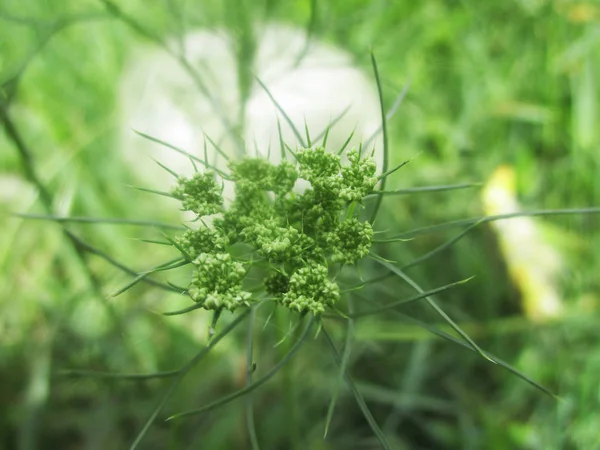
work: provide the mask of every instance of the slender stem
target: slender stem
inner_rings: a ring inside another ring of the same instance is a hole
[[[246,388],[252,384],[252,375],[254,371],[253,346],[254,344],[253,340],[254,336],[254,325],[256,312],[253,310],[250,315],[248,324],[247,343],[246,372]],[[252,450],[260,450],[255,426],[252,399],[252,393],[248,393],[245,404],[246,416],[246,424]]]
[[[252,308],[247,308],[232,322],[228,326],[224,328],[222,332],[213,336],[206,346],[200,351],[184,366],[179,370],[175,378],[150,416],[137,436],[129,450],[135,450],[143,439],[150,427],[186,374],[197,365],[204,356],[224,337],[228,334],[250,314]]]
[[[282,369],[281,386],[285,407],[286,414],[288,418],[286,421],[291,450],[300,450],[300,440],[298,411],[296,397],[297,399],[297,391],[293,374],[293,364],[289,363]],[[283,344],[279,346],[281,355],[288,353],[294,341],[296,341],[297,336],[300,326],[295,326],[290,337],[286,331],[286,320],[289,316],[287,309],[278,308],[276,311],[278,321],[279,341]]]
[[[291,359],[298,350],[302,347],[308,336],[314,322],[316,318],[312,317],[306,326],[302,334],[287,354],[270,370],[263,376],[248,386],[244,388],[225,396],[220,399],[208,404],[201,408],[180,413],[170,416],[167,420],[173,420],[182,418],[207,412],[241,397],[263,385],[280,371]]]
[[[353,394],[366,420],[382,446],[385,450],[389,450],[391,449],[383,433],[371,413],[364,399],[347,370],[344,370],[344,377],[348,386]],[[342,360],[332,340],[324,326],[322,326],[321,330],[332,353],[335,361],[338,365],[342,366]]]

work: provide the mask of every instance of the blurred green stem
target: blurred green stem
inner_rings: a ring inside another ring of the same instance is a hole
[[[289,448],[292,450],[300,450],[299,414],[296,401],[297,393],[294,381],[294,362],[291,361],[282,368],[282,388],[284,395],[285,408],[287,419],[286,423],[288,432],[289,442]],[[281,344],[279,347],[280,356],[285,357],[289,352],[294,343],[298,340],[300,331],[300,323],[296,324],[292,332],[288,333],[290,316],[288,310],[281,308],[277,308],[275,312],[277,321],[278,339]]]

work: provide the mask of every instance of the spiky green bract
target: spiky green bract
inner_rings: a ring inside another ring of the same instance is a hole
[[[230,178],[235,184],[236,199],[227,207],[223,207],[221,191],[213,174],[209,170],[190,179],[180,178],[173,195],[182,200],[183,208],[194,212],[200,217],[221,212],[208,225],[203,222],[199,229],[189,230],[174,240],[176,246],[195,267],[187,293],[204,308],[218,310],[248,306],[253,299],[243,287],[245,277],[252,265],[258,266],[263,277],[262,290],[282,305],[300,313],[320,314],[339,300],[340,290],[337,284],[329,279],[330,264],[352,265],[369,253],[373,238],[373,231],[370,223],[357,219],[358,207],[364,197],[371,193],[377,181],[375,164],[372,158],[362,158],[357,150],[347,151],[348,162],[343,164],[340,155],[326,152],[323,147],[292,151],[295,162],[284,161],[276,165],[265,159],[249,158],[230,163]],[[249,249],[250,258],[238,261],[234,248]],[[293,190],[300,178],[310,184],[301,194]]]

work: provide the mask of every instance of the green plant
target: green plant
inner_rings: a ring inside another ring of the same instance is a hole
[[[110,219],[121,226],[101,225],[104,220],[64,216],[156,218],[173,222],[168,208],[158,208],[120,187],[129,173],[120,164],[110,131],[116,126],[112,93],[133,36],[106,16],[94,2],[7,1],[2,7],[2,83],[8,133],[0,137],[2,169],[22,182],[31,175],[43,201],[18,200],[5,210],[56,214],[59,227],[2,217],[2,279],[6,301],[2,302],[3,370],[1,446],[16,448],[14,435],[19,432],[21,448],[37,441],[51,447],[77,446],[80,439],[105,448],[123,448],[165,381],[121,382],[109,381],[54,379],[52,368],[79,367],[117,372],[137,371],[135,380],[149,379],[146,373],[175,367],[204,341],[203,310],[170,320],[147,312],[190,301],[172,279],[189,281],[190,272],[161,281],[162,266],[148,274],[139,271],[173,253],[173,247],[145,245],[129,238],[153,239],[157,222]],[[503,356],[565,399],[556,403],[457,346],[439,344],[434,333],[455,337],[454,329],[427,316],[426,302],[412,302],[400,277],[372,258],[360,260],[361,281],[345,271],[335,279],[344,286],[337,308],[353,320],[321,316],[340,358],[388,439],[410,448],[594,448],[597,444],[597,308],[597,221],[577,210],[528,211],[527,215],[570,215],[554,220],[571,252],[563,278],[567,314],[556,323],[535,327],[522,317],[487,225],[478,225],[480,203],[468,191],[386,198],[373,226],[390,234],[375,234],[373,248],[427,289],[476,273],[477,279],[436,299],[475,341]],[[410,187],[454,180],[484,180],[499,162],[513,163],[518,168],[519,194],[527,208],[598,204],[596,136],[590,126],[599,101],[592,76],[598,68],[592,5],[576,2],[396,2],[319,2],[318,15],[308,8],[308,3],[267,1],[277,17],[298,26],[310,21],[311,35],[344,46],[360,59],[373,44],[381,59],[386,85],[394,90],[408,77],[415,79],[400,119],[390,129],[397,144],[389,156],[393,163],[422,151],[420,158],[393,183],[404,195],[429,191]],[[368,434],[344,388],[321,355],[328,346],[307,337],[282,367],[276,365],[301,335],[297,314],[278,307],[269,321],[269,301],[222,315],[201,366],[183,380],[168,405],[174,413],[219,397],[225,389],[238,389],[236,357],[247,351],[245,380],[263,380],[264,372],[280,374],[258,392],[245,396],[246,408],[237,403],[200,419],[153,426],[141,447],[186,448],[186,442],[165,443],[164,435],[199,440],[201,448],[219,448],[219,436],[236,434],[236,418],[249,409],[260,415],[255,441],[268,448],[307,442],[335,448],[348,448]],[[180,30],[229,24],[219,1],[196,12],[177,0],[165,2],[127,2],[127,11],[160,38]],[[338,397],[327,441],[322,438],[323,397]],[[140,285],[115,301],[102,301],[127,276]],[[238,315],[249,331],[216,340]],[[114,330],[97,313],[115,307]],[[571,20],[576,8],[591,16],[590,22]],[[587,310],[578,310],[577,300],[587,294]],[[74,239],[60,240],[64,228]],[[174,370],[152,376],[174,377]],[[261,20],[259,9],[246,8]],[[287,337],[275,350],[271,344]],[[250,16],[238,13],[241,23]]]
[[[457,339],[442,331],[420,324],[437,335],[473,350],[489,361],[504,367],[545,392],[550,392],[509,365],[484,351],[429,297],[464,283],[469,279],[425,291],[400,268],[373,251],[372,245],[402,241],[401,237],[375,239],[373,227],[383,196],[398,193],[384,190],[385,179],[405,164],[380,172],[371,157],[362,155],[362,150],[344,148],[327,150],[327,133],[322,146],[310,146],[311,139],[307,129],[306,138],[309,148],[292,149],[281,140],[281,162],[274,164],[267,159],[246,157],[229,163],[229,173],[209,164],[207,155],[204,159],[188,154],[196,173],[188,179],[162,166],[176,178],[176,187],[169,193],[156,192],[181,201],[182,210],[194,213],[196,225],[175,236],[163,235],[167,240],[154,242],[174,247],[181,255],[141,274],[116,293],[121,294],[154,273],[191,266],[187,286],[165,285],[164,289],[175,289],[194,300],[193,306],[166,313],[170,316],[184,314],[200,309],[214,311],[208,345],[179,370],[145,375],[120,375],[124,378],[140,379],[174,377],[174,381],[138,435],[131,448],[136,448],[182,379],[221,340],[247,318],[251,318],[249,331],[246,387],[198,409],[172,415],[169,420],[205,413],[248,394],[266,382],[286,366],[307,340],[315,322],[339,368],[339,379],[346,381],[367,422],[383,448],[392,448],[347,370],[352,346],[353,320],[393,310],[397,306],[423,299],[439,314],[461,338]],[[269,303],[297,314],[292,325],[296,339],[280,361],[258,380],[252,381],[253,322],[259,308]],[[417,295],[369,308],[355,305],[352,299],[364,300],[361,291],[391,276],[402,279],[417,291]],[[341,355],[334,342],[327,321],[341,321],[347,324],[346,341]],[[388,272],[371,279],[361,279],[359,264],[366,256]],[[452,245],[477,226],[494,217],[475,221],[457,236],[410,265],[419,264]],[[246,412],[249,434],[254,449],[258,447],[250,403]],[[335,388],[329,407],[325,427],[325,436],[333,416],[339,388]],[[234,183],[235,199],[229,204],[222,198],[224,183]],[[225,310],[238,316],[222,328],[218,326]],[[301,335],[296,334],[306,316],[310,316]],[[451,190],[469,185],[439,187],[432,190]],[[160,144],[174,147],[155,138],[144,136]],[[370,212],[364,205],[374,199]],[[385,151],[387,155],[387,140],[384,136]],[[302,191],[302,183],[309,186]]]

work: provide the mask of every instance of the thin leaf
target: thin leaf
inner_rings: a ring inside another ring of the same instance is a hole
[[[354,136],[355,130],[353,130],[350,134],[347,139],[342,146],[338,151],[338,156],[341,156],[348,145]]]
[[[121,263],[106,253],[79,238],[75,235],[71,234],[73,241],[81,248],[87,252],[95,255],[101,258],[113,266],[126,273],[133,276],[139,276],[138,272]],[[150,279],[143,279],[144,282],[170,292],[176,291],[166,284]]]
[[[265,375],[256,381],[242,389],[228,395],[203,407],[198,409],[176,414],[168,418],[167,420],[173,420],[207,412],[232,401],[256,389],[273,377],[291,358],[301,347],[304,343],[314,322],[314,317],[311,318],[302,335],[282,360],[277,364]]]
[[[284,161],[287,159],[285,151],[285,148],[282,133],[281,127],[281,123],[279,117],[277,117],[277,123],[279,142],[280,146],[280,150],[281,160]]]
[[[27,219],[53,221],[59,223],[79,223],[102,224],[128,225],[154,227],[167,229],[184,230],[187,229],[179,225],[175,225],[161,222],[151,221],[114,218],[75,217],[64,217],[52,215],[34,214],[15,213],[12,215]]]
[[[353,337],[353,332],[354,324],[352,318],[349,318],[347,322],[346,337],[340,368],[339,374],[328,409],[323,439],[327,437],[328,432],[335,408],[339,392],[340,385],[344,377],[350,356]],[[348,300],[348,305],[349,315],[352,315],[353,311],[353,303],[351,297]]]
[[[128,374],[107,372],[83,370],[64,370],[57,372],[57,375],[72,378],[79,378],[88,377],[95,378],[118,379],[136,381],[140,381],[158,378],[166,378],[176,376],[179,372],[179,370],[166,371],[147,374]]]
[[[332,120],[330,120],[328,126],[315,137],[314,140],[316,142],[323,138],[322,147],[326,148],[327,139],[330,131],[332,127],[336,125],[347,113],[350,109],[352,105],[348,105],[345,109]]]
[[[148,430],[179,384],[183,378],[191,369],[195,367],[202,358],[224,337],[228,334],[248,316],[251,308],[247,308],[220,333],[214,336],[207,345],[199,352],[183,367],[179,370],[177,375],[157,405],[130,447],[130,450],[135,450],[138,446],[146,434]]]
[[[466,229],[453,238],[442,244],[433,250],[418,258],[402,266],[402,269],[406,269],[417,265],[429,259],[450,247],[460,240],[467,234],[481,224],[484,220],[480,220],[466,228]]]
[[[370,315],[378,314],[382,312],[386,312],[402,305],[423,299],[429,296],[437,294],[466,283],[475,277],[471,277],[469,278],[452,283],[424,292],[417,295],[399,300],[380,306],[379,308],[361,311],[356,313],[347,315],[350,319],[354,319]]]
[[[181,258],[177,258],[157,266],[149,270],[140,273],[132,280],[124,286],[111,295],[111,297],[116,297],[120,295],[128,290],[137,284],[145,278],[150,275],[162,271],[171,270],[189,264],[189,261],[185,260]]]
[[[386,115],[386,121],[391,120],[397,111],[399,107],[403,101],[410,87],[410,81],[406,83],[406,84],[400,93],[396,98],[392,106]],[[382,129],[381,124],[374,133],[367,139],[365,143],[365,147],[367,147],[371,144]]]
[[[172,316],[184,314],[194,310],[199,309],[204,307],[204,303],[194,303],[194,304],[188,307],[178,310],[167,312],[162,313],[162,315],[168,316]]]
[[[475,187],[481,187],[482,183],[465,183],[461,184],[449,185],[432,186],[418,187],[414,188],[400,189],[392,191],[375,191],[371,194],[364,197],[366,199],[374,197],[380,195],[390,196],[395,195],[408,195],[422,193],[440,192],[464,189]]]
[[[341,291],[342,294],[361,290],[366,287],[373,284],[391,277],[393,275],[391,272],[386,274],[372,278],[363,282],[349,287]]]
[[[194,161],[198,162],[205,166],[205,167],[215,171],[217,173],[224,179],[229,179],[227,174],[216,167],[212,165],[198,157],[182,149],[167,142],[139,131],[133,130],[136,134],[150,141],[158,144],[175,151],[186,156]]]
[[[378,179],[381,180],[385,180],[387,177],[395,172],[410,162],[410,160],[408,160],[403,162],[394,168],[386,172],[385,172],[378,176]]]
[[[296,127],[291,119],[284,110],[275,99],[269,90],[263,82],[257,77],[255,78],[259,84],[264,90],[267,94],[272,102],[280,113],[281,113],[288,124],[292,130],[299,143],[306,149],[307,146],[302,136]]]
[[[587,208],[560,209],[548,210],[523,211],[512,213],[472,218],[446,222],[441,224],[424,227],[411,230],[401,233],[392,238],[412,237],[417,235],[430,233],[447,229],[459,227],[472,224],[481,221],[483,223],[514,218],[523,217],[552,216],[586,214],[600,214],[600,207],[591,207]]]
[[[446,314],[430,297],[424,297],[427,302],[450,326],[468,343],[485,359],[493,363],[496,363],[487,356],[483,350]],[[401,270],[389,263],[378,261],[378,262],[386,267],[405,281],[421,294],[425,292],[419,285]]]
[[[378,92],[380,106],[381,120],[381,126],[383,133],[383,164],[381,169],[382,173],[386,173],[388,170],[389,156],[389,147],[387,125],[387,119],[385,114],[383,96],[382,85],[375,57],[373,52],[371,52],[371,59]],[[373,211],[369,222],[374,223],[378,213],[382,200],[381,196],[376,199]],[[385,190],[386,177],[381,179],[380,189]]]
[[[180,200],[171,194],[172,193],[152,189],[134,186],[132,185],[128,185],[126,186],[140,191],[141,191],[163,196],[174,199],[178,200]]]
[[[210,142],[218,153],[228,162],[231,160],[229,156],[212,140],[208,134],[204,133],[204,137]]]
[[[376,436],[382,447],[386,450],[390,450],[391,448],[386,439],[385,436],[379,427],[366,404],[362,395],[356,386],[348,372],[345,369],[344,376],[347,384],[354,396],[358,405],[362,412],[367,422]],[[333,354],[336,363],[341,366],[342,362],[338,352],[331,338],[327,332],[324,326],[322,326],[321,330]]]
[[[167,242],[149,239],[134,239],[142,242],[154,244],[166,246],[173,246],[171,242]]]
[[[306,118],[304,118],[304,124],[306,139],[307,144],[308,148],[310,148],[312,147],[312,143],[308,127],[306,120]]]
[[[250,315],[248,325],[246,353],[246,388],[252,384],[252,375],[254,371],[253,345],[254,331],[254,325],[256,312],[253,310]],[[246,425],[252,450],[260,450],[255,425],[251,394],[246,395],[246,403],[245,407],[246,411]]]
[[[179,174],[178,174],[174,171],[154,158],[152,158],[154,162],[177,179],[179,178]]]
[[[397,311],[392,311],[393,314],[428,331],[437,336],[448,341],[456,344],[470,351],[478,353],[472,346],[457,338],[433,326],[411,317]],[[499,366],[502,367],[515,375],[524,381],[548,395],[558,400],[558,397],[547,388],[542,385],[501,359],[486,351],[485,355]]]

